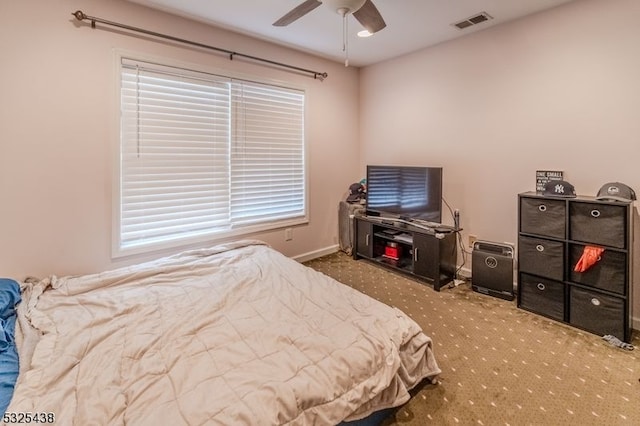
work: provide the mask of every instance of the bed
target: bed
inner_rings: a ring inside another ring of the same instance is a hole
[[[185,252],[150,262],[101,273],[77,277],[51,277],[21,284],[22,301],[18,304],[15,336],[21,368],[7,413],[43,413],[58,424],[169,425],[237,424],[258,425],[291,424],[335,424],[362,419],[409,400],[409,390],[425,379],[433,379],[440,373],[432,348],[432,341],[409,316],[288,258],[261,241],[245,240]]]

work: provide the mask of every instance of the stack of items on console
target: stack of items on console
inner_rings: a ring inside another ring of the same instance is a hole
[[[364,179],[359,182],[353,183],[349,186],[349,193],[346,199],[347,203],[353,203],[364,204],[366,199],[367,192],[366,185],[366,179]]]

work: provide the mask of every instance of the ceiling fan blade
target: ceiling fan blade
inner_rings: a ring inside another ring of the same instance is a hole
[[[371,0],[367,0],[363,6],[355,12],[354,11],[353,15],[360,23],[366,29],[372,34],[386,27],[386,24],[378,10]]]
[[[296,7],[283,16],[275,22],[274,21],[273,26],[286,26],[310,12],[322,4],[322,2],[318,0],[307,0]]]

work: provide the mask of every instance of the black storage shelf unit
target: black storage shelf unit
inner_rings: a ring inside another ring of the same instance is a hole
[[[519,194],[518,215],[519,232],[518,239],[518,307],[599,335],[613,335],[622,340],[630,343],[632,330],[633,236],[633,203],[627,202],[598,200],[594,197],[580,196],[573,198],[546,197],[533,192]],[[589,245],[604,249],[597,262],[581,273],[573,269]]]
[[[355,216],[355,223],[356,245],[353,253],[354,259],[366,259],[377,264],[411,276],[432,284],[436,292],[454,279],[457,258],[456,233],[453,229],[447,229],[446,232],[415,226],[383,219],[364,216]],[[389,257],[386,252],[390,244],[395,245],[397,256]]]

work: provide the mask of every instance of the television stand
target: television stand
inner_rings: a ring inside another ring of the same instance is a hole
[[[457,256],[457,231],[453,228],[442,225],[433,227],[399,219],[367,216],[356,216],[354,219],[356,242],[353,253],[354,260],[365,259],[377,264],[409,275],[432,284],[435,290],[439,291],[444,286],[453,281],[455,275]]]

